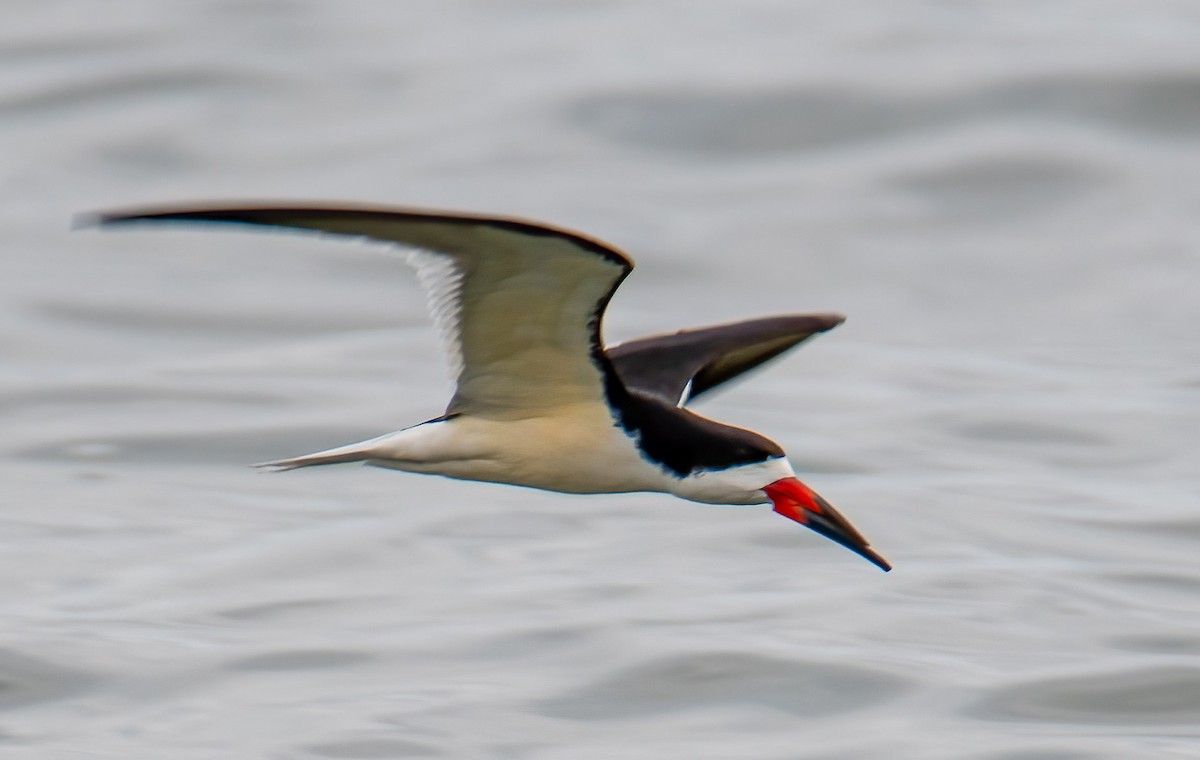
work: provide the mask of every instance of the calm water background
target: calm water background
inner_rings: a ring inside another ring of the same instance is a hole
[[[1194,2],[482,2],[9,1],[0,35],[0,216],[3,238],[0,315],[0,757],[848,760],[1117,760],[1200,756],[1200,13]],[[890,576],[764,509],[711,509],[652,495],[572,497],[348,467],[265,476],[242,465],[368,437],[438,414],[448,387],[414,276],[384,249],[292,236],[183,228],[70,232],[73,213],[121,205],[199,199],[344,199],[511,213],[577,227],[627,249],[640,266],[613,302],[608,339],[774,312],[840,310],[849,322],[701,409],[781,440],[807,481],[838,503],[897,565]]]

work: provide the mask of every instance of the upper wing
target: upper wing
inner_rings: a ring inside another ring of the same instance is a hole
[[[674,405],[682,406],[715,387],[777,356],[817,333],[829,330],[843,322],[845,317],[835,314],[812,314],[762,318],[648,337],[609,347],[606,352],[626,387],[654,395]]]
[[[523,220],[421,210],[353,207],[263,207],[259,208],[163,208],[102,213],[96,220],[102,224],[165,220],[223,222],[295,228],[397,243],[416,251],[412,258],[428,291],[436,323],[448,345],[458,385],[448,412],[466,411],[487,416],[521,416],[567,404],[604,401],[606,376],[611,371],[599,338],[601,317],[611,295],[634,265],[618,250],[579,234]]]

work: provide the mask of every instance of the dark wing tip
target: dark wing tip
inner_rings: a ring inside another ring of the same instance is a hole
[[[216,209],[207,210],[169,209],[164,208],[160,209],[141,209],[81,212],[75,215],[72,220],[72,229],[92,228],[138,221],[204,219],[230,219],[233,210],[228,211]]]
[[[73,228],[93,227],[141,221],[167,220],[224,221],[255,221],[267,214],[285,213],[291,210],[286,208],[233,206],[223,207],[164,207],[85,212],[74,216]],[[319,209],[326,212],[330,209]]]
[[[836,312],[818,312],[816,313],[786,314],[769,317],[756,318],[717,327],[736,329],[742,326],[753,328],[762,335],[764,340],[769,336],[776,337],[798,336],[802,340],[814,334],[828,331],[846,322],[846,316]]]

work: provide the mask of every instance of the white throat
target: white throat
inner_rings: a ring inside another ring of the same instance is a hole
[[[702,503],[748,505],[767,503],[769,499],[761,488],[780,479],[796,476],[787,458],[777,457],[758,463],[737,466],[721,470],[702,470],[677,480],[670,492],[682,498]]]

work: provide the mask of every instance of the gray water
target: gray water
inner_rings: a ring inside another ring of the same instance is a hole
[[[1200,11],[1177,0],[1065,2],[382,2],[9,0],[0,29],[0,293],[0,757],[803,760],[1120,760],[1200,756]],[[155,202],[234,199],[371,201],[522,215],[580,229],[625,248],[640,266],[611,304],[609,340],[768,313],[837,310],[849,321],[699,410],[762,431],[785,445],[805,480],[841,507],[897,566],[890,575],[766,510],[701,507],[657,495],[573,497],[352,467],[267,475],[243,466],[381,434],[439,413],[449,388],[415,277],[388,251],[343,241],[198,228],[70,231],[76,212]]]

